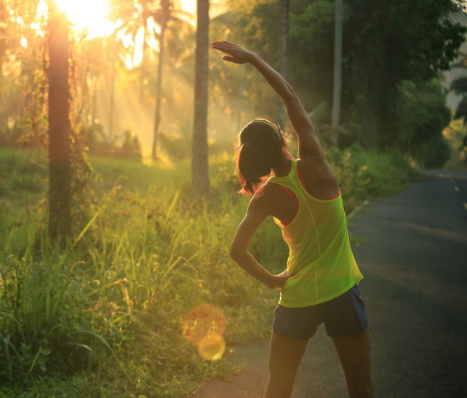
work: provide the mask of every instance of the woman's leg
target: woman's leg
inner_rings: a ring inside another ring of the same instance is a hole
[[[369,336],[367,328],[364,332],[347,336],[333,338],[334,344],[340,360],[345,375],[350,398],[372,398],[374,393],[371,374],[371,357]]]
[[[305,351],[309,339],[300,339],[283,336],[272,332],[269,361],[269,379],[267,388],[265,393],[264,398],[287,398],[291,396],[292,391],[297,370]]]

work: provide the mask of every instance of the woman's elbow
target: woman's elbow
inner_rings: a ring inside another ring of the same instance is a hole
[[[238,262],[238,261],[242,254],[242,250],[241,249],[238,245],[232,244],[230,247],[229,253],[231,258],[235,261]]]
[[[229,254],[231,258],[235,260],[236,254],[237,256],[237,251],[235,246],[233,245],[231,245],[229,250]]]

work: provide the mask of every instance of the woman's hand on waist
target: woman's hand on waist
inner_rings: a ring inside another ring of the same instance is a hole
[[[281,291],[285,284],[293,275],[289,275],[287,270],[286,270],[281,273],[277,275],[273,275],[271,278],[271,283],[267,285],[272,289]]]

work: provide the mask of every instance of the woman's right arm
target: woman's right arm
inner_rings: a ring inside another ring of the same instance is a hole
[[[246,214],[239,226],[231,244],[230,251],[230,255],[237,264],[252,276],[270,288],[276,290],[280,290],[289,278],[286,271],[278,275],[274,275],[264,268],[248,250],[248,247],[254,234],[269,214],[267,210],[267,206],[261,198],[253,197],[250,203]]]
[[[220,42],[216,41],[212,43],[212,47],[227,54],[223,59],[227,61],[239,64],[249,63],[258,70],[282,99],[285,105],[289,119],[290,120],[297,135],[299,143],[299,153],[301,158],[312,157],[319,157],[324,159],[324,153],[313,125],[300,100],[296,94],[292,86],[275,70],[268,64],[257,54],[244,48],[228,42],[222,41]]]

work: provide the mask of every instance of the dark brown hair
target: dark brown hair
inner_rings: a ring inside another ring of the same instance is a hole
[[[280,128],[278,125],[266,119],[258,118],[253,120],[245,126],[239,134],[237,162],[239,178],[242,186],[240,193],[247,195],[254,194],[259,186],[271,173],[273,167],[278,164],[282,157],[282,148],[287,146]]]

